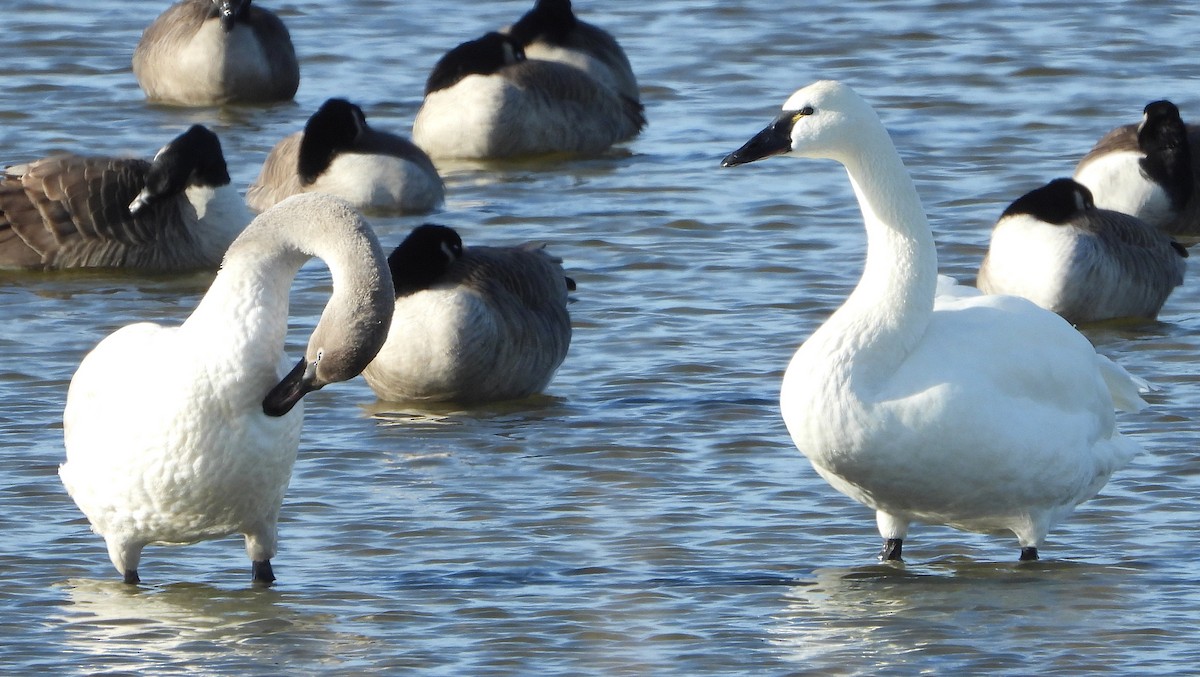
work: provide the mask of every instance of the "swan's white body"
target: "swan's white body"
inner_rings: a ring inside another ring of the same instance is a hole
[[[728,166],[782,153],[835,159],[845,165],[862,210],[868,237],[868,254],[861,281],[846,301],[797,351],[786,370],[781,391],[781,410],[792,439],[822,477],[840,491],[875,510],[881,535],[898,546],[911,521],[945,524],[972,531],[1012,530],[1023,548],[1037,548],[1055,523],[1097,492],[1139,449],[1115,430],[1114,401],[1131,408],[1142,406],[1134,379],[1097,353],[1087,340],[1058,316],[1016,297],[955,294],[937,297],[937,258],[932,235],[916,190],[884,127],[868,104],[849,88],[836,82],[818,82],[793,94],[776,123],[725,160]]]
[[[326,316],[346,304],[377,323],[390,320],[390,305],[376,310],[363,305],[392,284],[378,244],[366,224],[343,203],[324,196],[300,196],[257,218],[229,249],[221,271],[193,313],[181,326],[168,327],[147,323],[128,325],[105,338],[84,358],[72,380],[63,417],[67,460],[59,469],[63,483],[96,532],[105,538],[113,565],[132,582],[144,545],[189,543],[236,533],[244,534],[247,553],[254,562],[268,562],[276,550],[276,523],[297,451],[303,418],[303,401],[281,417],[264,414],[264,399],[288,371],[284,350],[291,279],[310,255],[319,255],[330,265],[336,288]],[[319,350],[332,354],[343,340],[323,342]],[[382,331],[374,346],[361,346],[373,356],[383,339]],[[357,340],[358,334],[342,326],[344,340]]]

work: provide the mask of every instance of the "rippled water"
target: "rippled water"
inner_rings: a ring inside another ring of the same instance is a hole
[[[1108,128],[1137,119],[1147,100],[1171,97],[1189,118],[1200,118],[1193,44],[1200,11],[1177,2],[1010,3],[999,2],[728,3],[712,0],[576,1],[579,12],[620,36],[639,75],[651,126],[623,152],[590,161],[452,168],[442,222],[458,227],[469,244],[546,240],[577,280],[572,351],[544,399],[469,410],[408,410],[378,403],[360,379],[311,395],[301,453],[284,508],[274,589],[252,589],[240,538],[145,552],[138,589],[120,584],[102,545],[58,483],[62,408],[69,379],[84,352],[115,327],[137,320],[179,321],[194,305],[210,279],[87,275],[0,276],[0,399],[0,664],[8,674],[337,674],[418,672],[443,675],[1000,673],[1190,673],[1200,660],[1200,606],[1194,528],[1200,469],[1196,440],[1200,285],[1194,275],[1168,302],[1158,322],[1087,330],[1101,351],[1158,385],[1151,409],[1119,420],[1147,450],[1052,535],[1038,564],[1016,566],[1016,540],[915,526],[901,568],[875,564],[878,539],[871,514],[820,481],[787,438],[775,399],[791,352],[839,303],[857,279],[864,252],[860,218],[843,171],[831,163],[780,159],[729,171],[718,160],[763,126],[790,92],[816,78],[845,79],[876,105],[918,182],[939,242],[943,271],[969,281],[978,267],[993,220],[1009,200],[1061,174]],[[193,121],[219,132],[236,182],[249,183],[268,149],[330,95],[361,102],[375,126],[408,133],[428,68],[447,47],[520,16],[530,2],[275,1],[303,58],[298,102],[266,108],[174,109],[146,105],[128,69],[139,33],[166,2],[100,0],[80,9],[30,0],[6,14],[0,82],[0,161],[11,163],[62,150],[148,155]],[[326,299],[328,276],[311,264],[294,286],[295,355]],[[395,244],[418,219],[373,219],[384,244]]]

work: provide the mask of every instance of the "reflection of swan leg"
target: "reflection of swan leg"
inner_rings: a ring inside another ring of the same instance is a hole
[[[270,561],[276,551],[276,539],[277,531],[275,521],[272,516],[269,524],[262,524],[245,532],[245,541],[246,551],[252,562],[252,582],[270,585],[275,579]]]
[[[106,543],[110,559],[114,566],[123,576],[124,583],[131,584],[136,584],[141,581],[137,573],[137,567],[140,561],[140,555],[144,544],[125,541],[114,538],[106,538]]]
[[[879,558],[884,561],[902,561],[902,542],[907,533],[908,520],[882,511],[877,511],[876,515],[878,530],[885,541],[883,549]]]

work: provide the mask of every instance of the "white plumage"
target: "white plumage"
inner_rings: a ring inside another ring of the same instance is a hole
[[[83,360],[70,384],[64,418],[67,460],[59,470],[64,486],[108,546],[111,561],[127,582],[137,582],[139,557],[145,545],[189,543],[236,533],[244,534],[256,581],[268,583],[274,578],[269,561],[276,549],[276,523],[296,455],[303,418],[302,395],[326,384],[358,375],[382,345],[392,310],[391,280],[382,251],[368,225],[344,201],[316,194],[293,197],[257,218],[230,247],[220,272],[192,315],[180,326],[169,327],[146,323],[125,326],[99,343]],[[328,263],[334,280],[334,292],[309,342],[305,357],[289,373],[284,354],[290,283],[302,264],[314,254]]]
[[[825,80],[795,92],[772,125],[725,159],[727,167],[785,153],[838,160],[845,166],[863,212],[869,250],[861,281],[846,301],[797,351],[784,374],[781,409],[792,438],[820,475],[842,492],[875,510],[886,559],[899,559],[910,521],[938,523],[974,531],[1009,530],[1017,535],[1024,559],[1033,559],[1051,527],[1102,488],[1112,473],[1130,460],[1140,448],[1115,430],[1114,399],[1128,409],[1145,405],[1136,395],[1137,382],[1094,350],[1088,341],[1058,316],[1017,297],[958,294],[937,297],[937,257],[931,231],[914,186],[883,125],[869,105],[845,85]]]

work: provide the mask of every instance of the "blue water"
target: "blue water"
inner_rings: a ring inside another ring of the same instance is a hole
[[[132,321],[178,322],[193,308],[209,277],[152,278],[124,275],[0,275],[0,530],[0,666],[5,674],[193,674],[680,675],[1189,673],[1200,661],[1200,599],[1194,529],[1200,469],[1196,440],[1200,286],[1192,277],[1170,298],[1158,322],[1087,330],[1099,350],[1158,386],[1149,409],[1118,421],[1147,450],[1050,537],[1039,564],[1017,566],[1015,539],[917,525],[905,545],[906,566],[881,567],[873,516],[819,479],[789,440],[778,413],[778,385],[789,356],[856,283],[863,257],[862,222],[843,170],[832,163],[780,159],[733,171],[718,161],[766,124],[791,91],[817,78],[845,79],[876,106],[917,182],[938,239],[942,271],[970,282],[982,258],[992,222],[1009,201],[1048,179],[1069,174],[1076,160],[1109,128],[1137,120],[1146,101],[1170,97],[1188,119],[1200,118],[1193,40],[1200,9],[1167,2],[1030,3],[976,2],[750,3],[578,0],[577,12],[619,36],[638,75],[650,125],[620,152],[589,160],[448,169],[446,209],[428,218],[457,227],[469,245],[545,241],[575,279],[572,351],[543,399],[471,409],[411,409],[378,403],[361,378],[311,395],[301,453],[283,510],[274,589],[253,589],[240,539],[145,551],[141,587],[124,586],[57,479],[65,389],[82,355],[108,332]],[[0,84],[0,161],[12,164],[63,150],[147,156],[189,124],[200,122],[218,131],[237,185],[249,184],[270,147],[331,96],[349,96],[380,129],[408,134],[429,68],[447,47],[518,18],[529,2],[267,1],[288,23],[302,61],[297,102],[262,108],[176,109],[146,104],[128,68],[136,39],[166,2],[98,0],[78,8],[31,0],[6,13]],[[313,263],[294,286],[292,353],[297,355],[328,294],[328,274]],[[422,218],[371,219],[387,247]]]

